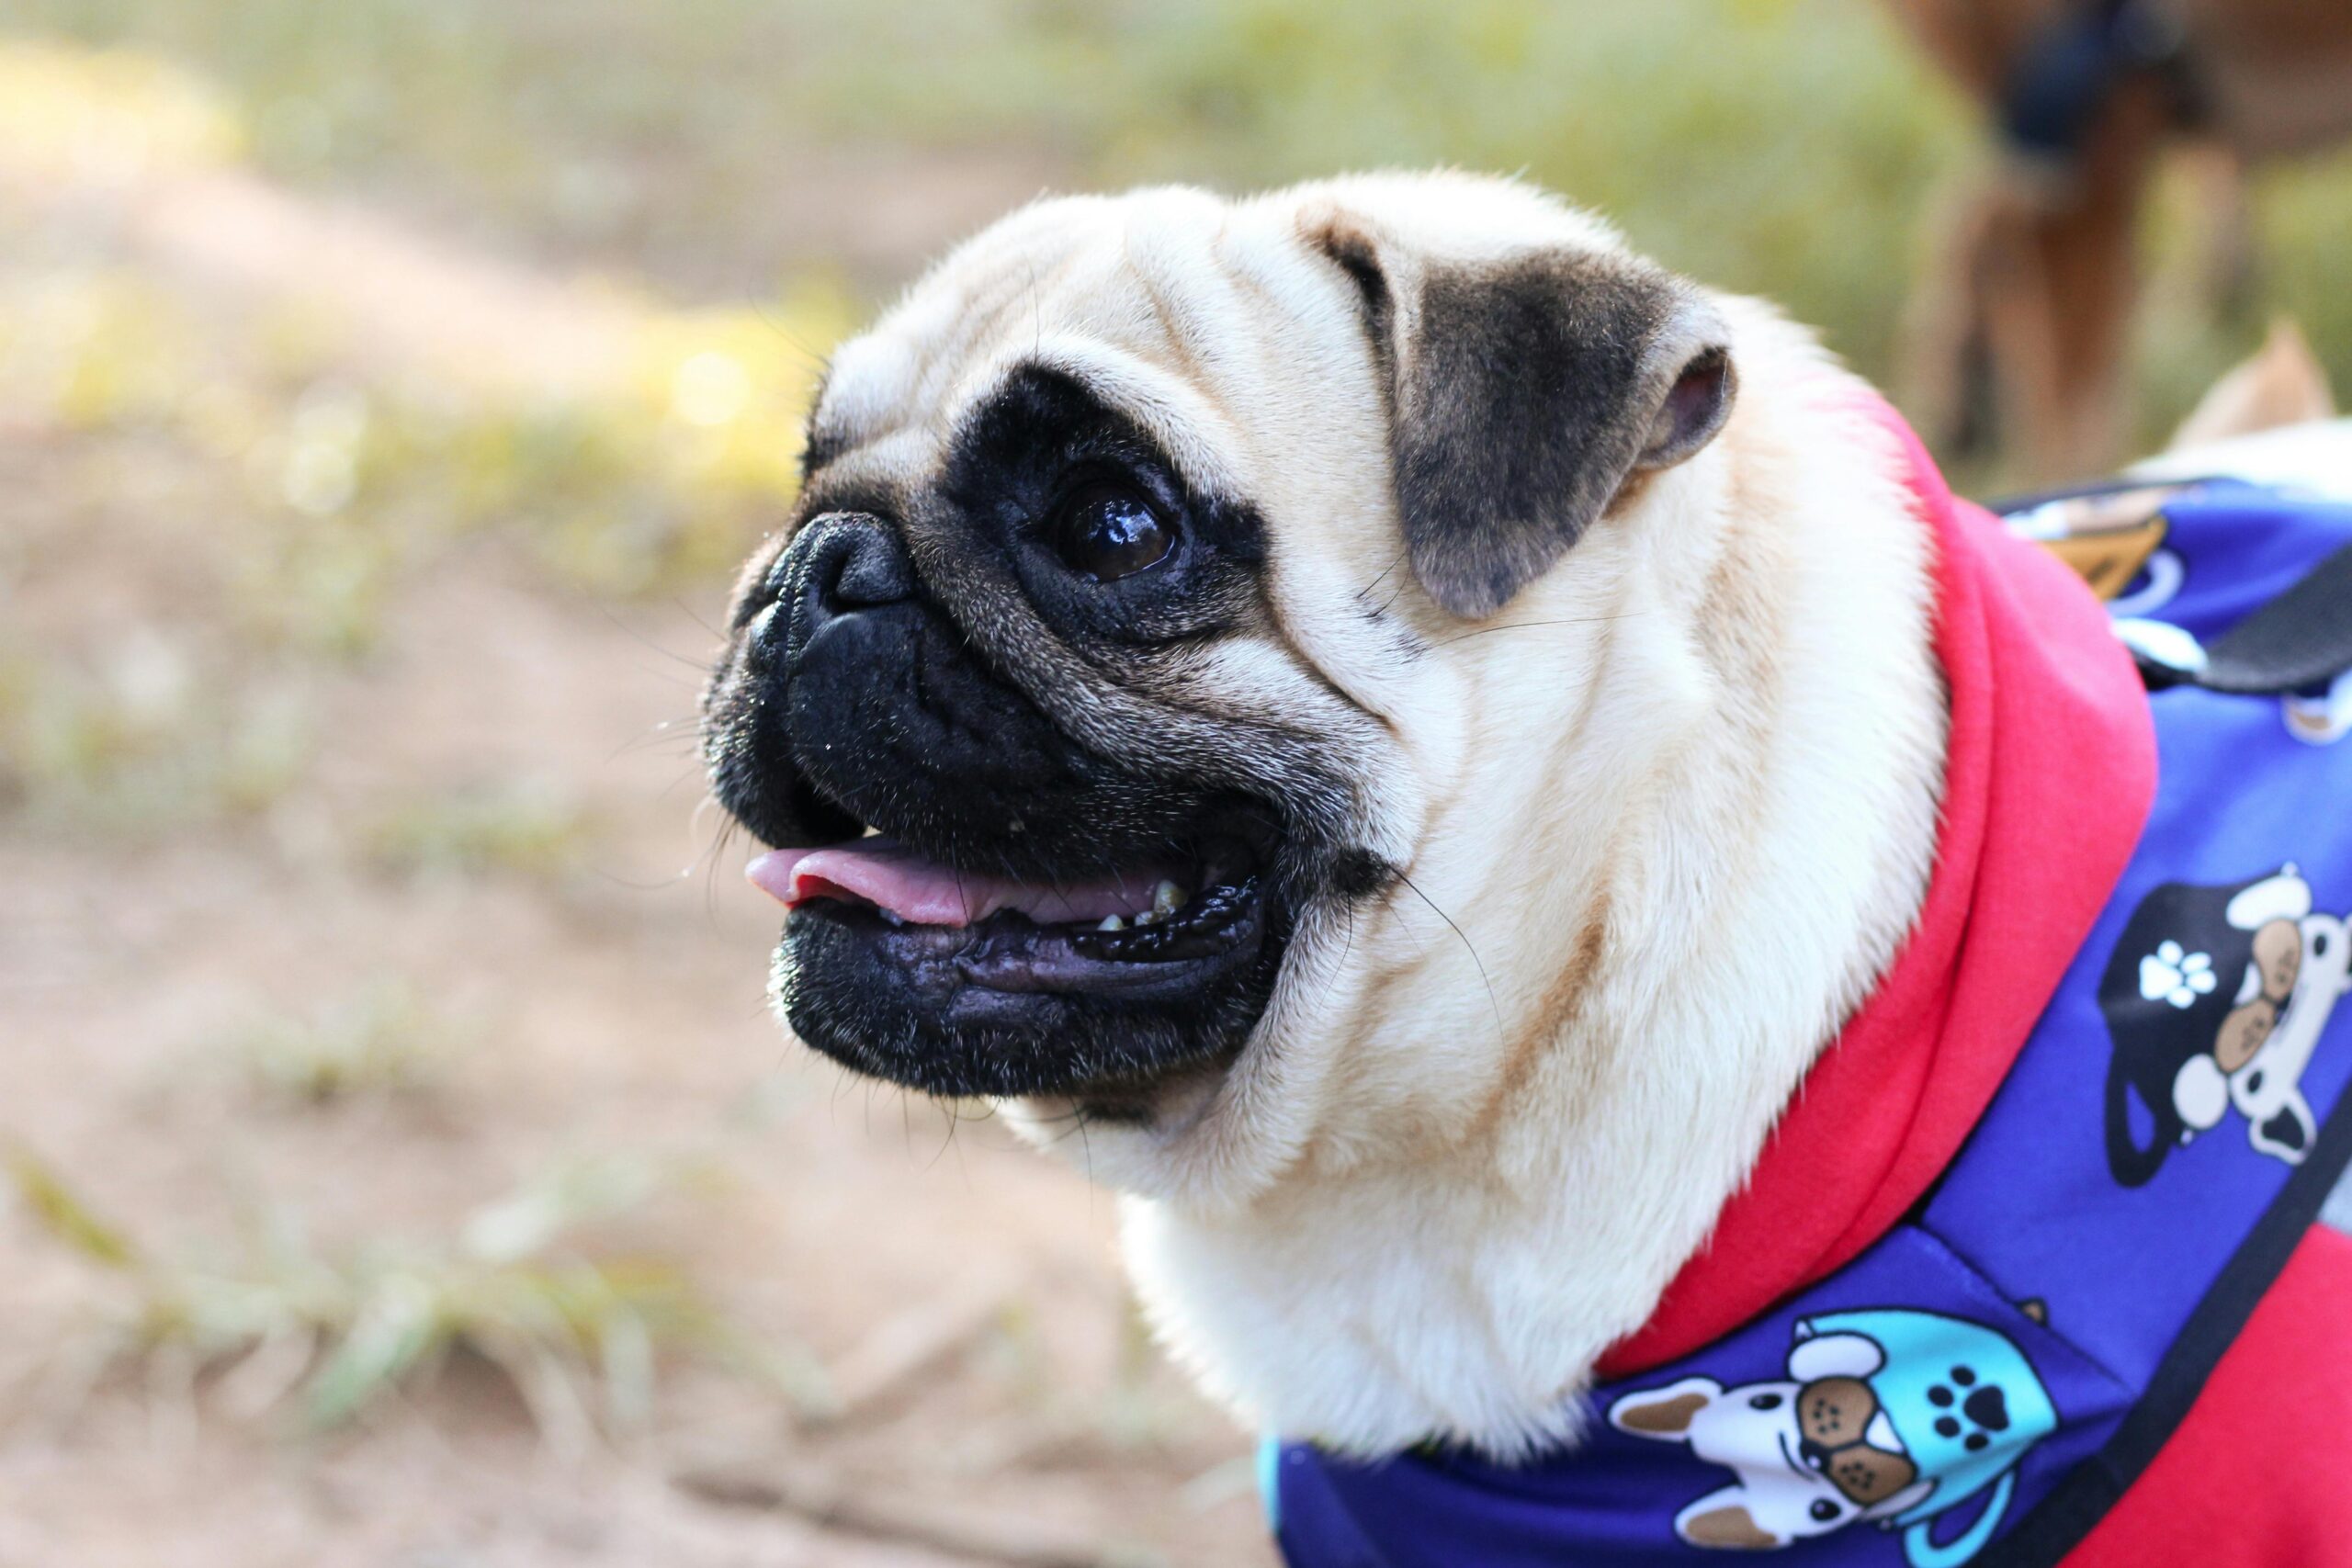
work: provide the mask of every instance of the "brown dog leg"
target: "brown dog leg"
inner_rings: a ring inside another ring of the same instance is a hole
[[[2102,473],[2119,456],[2123,421],[2121,377],[2136,290],[2134,243],[2137,220],[2166,127],[2162,101],[2154,85],[2121,91],[2097,124],[2086,146],[2077,176],[2054,196],[2018,189],[1994,227],[1995,260],[1988,307],[2006,427],[2018,438],[2020,455],[2031,479],[2050,480]]]

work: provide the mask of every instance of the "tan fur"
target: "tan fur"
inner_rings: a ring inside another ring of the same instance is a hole
[[[2333,416],[2336,408],[2327,375],[2301,329],[2283,317],[2274,321],[2259,352],[2217,381],[2175,434],[2170,445],[2175,449],[2188,448]]]
[[[1470,1134],[1473,1141],[1493,1133],[1504,1116],[1524,1093],[1530,1077],[1544,1054],[1567,1035],[1577,1011],[1589,996],[1606,950],[1611,906],[1611,877],[1607,866],[1597,876],[1598,891],[1569,949],[1569,960],[1550,983],[1527,1028],[1510,1043],[1493,1090],[1474,1119]],[[1586,1085],[1588,1094],[1600,1086]]]
[[[1856,409],[1866,391],[1801,331],[1757,302],[1715,294],[1741,391],[1714,445],[1627,492],[1554,566],[1484,622],[1448,615],[1406,569],[1390,465],[1388,383],[1355,286],[1317,236],[1374,234],[1406,317],[1422,271],[1534,257],[1608,263],[1629,254],[1607,227],[1521,186],[1448,175],[1333,181],[1232,204],[1185,189],[1040,203],[969,243],[837,360],[815,423],[820,437],[913,483],[939,462],[957,419],[1017,364],[1061,366],[1147,427],[1194,484],[1249,499],[1269,529],[1265,625],[1194,652],[1179,671],[1060,670],[1065,651],[985,626],[1072,733],[1106,747],[1151,741],[1248,766],[1234,724],[1282,726],[1349,757],[1353,840],[1410,877],[1364,905],[1303,909],[1273,998],[1237,1063],[1163,1085],[1149,1125],[1091,1126],[1082,1155],[1092,1174],[1125,1190],[1126,1252],[1157,1328],[1205,1385],[1257,1424],[1365,1453],[1451,1438],[1504,1455],[1566,1436],[1562,1409],[1604,1347],[1642,1322],[1736,1187],[1805,1068],[1891,958],[1918,908],[1933,851],[1944,716],[1928,637],[1928,543],[1901,488],[1894,447]],[[1012,1106],[1014,1121],[1076,1158],[1062,1101]]]

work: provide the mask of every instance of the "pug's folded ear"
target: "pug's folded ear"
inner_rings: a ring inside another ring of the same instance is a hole
[[[1427,592],[1447,612],[1471,619],[1490,615],[1559,559],[1636,475],[1677,466],[1704,447],[1726,422],[1736,385],[1725,325],[1692,288],[1638,259],[1590,250],[1532,251],[1511,258],[1471,263],[1424,259],[1379,243],[1368,230],[1341,216],[1317,226],[1308,236],[1359,288],[1376,361],[1387,379],[1396,492],[1411,565]]]

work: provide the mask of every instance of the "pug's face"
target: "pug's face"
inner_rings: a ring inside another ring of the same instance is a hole
[[[788,905],[773,994],[799,1038],[850,1067],[923,1092],[1020,1098],[1041,1122],[1072,1110],[1166,1141],[1209,1122],[1261,1119],[1317,1073],[1379,1074],[1377,992],[1442,937],[1418,904],[1521,896],[1542,917],[1546,828],[1530,775],[1594,689],[1589,655],[1641,541],[1631,525],[1724,423],[1733,389],[1725,331],[1709,304],[1593,224],[1519,186],[1451,177],[1352,181],[1234,204],[1178,189],[1041,203],[968,243],[834,360],[810,423],[805,487],[789,523],[746,566],[706,705],[707,761],[719,802],[768,846],[752,876]],[[1433,1021],[1532,1007],[1573,931],[1495,949],[1484,984],[1449,968],[1424,998]],[[1553,623],[1555,662],[1532,671],[1508,629]]]

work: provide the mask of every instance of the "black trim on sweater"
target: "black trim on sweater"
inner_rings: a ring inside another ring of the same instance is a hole
[[[2343,1091],[2307,1156],[2239,1246],[2163,1358],[2143,1393],[2104,1447],[2068,1475],[2010,1531],[1986,1548],[1974,1568],[2054,1568],[2120,1501],[2188,1415],[2210,1376],[2310,1231],[2352,1157],[2352,1088]]]

